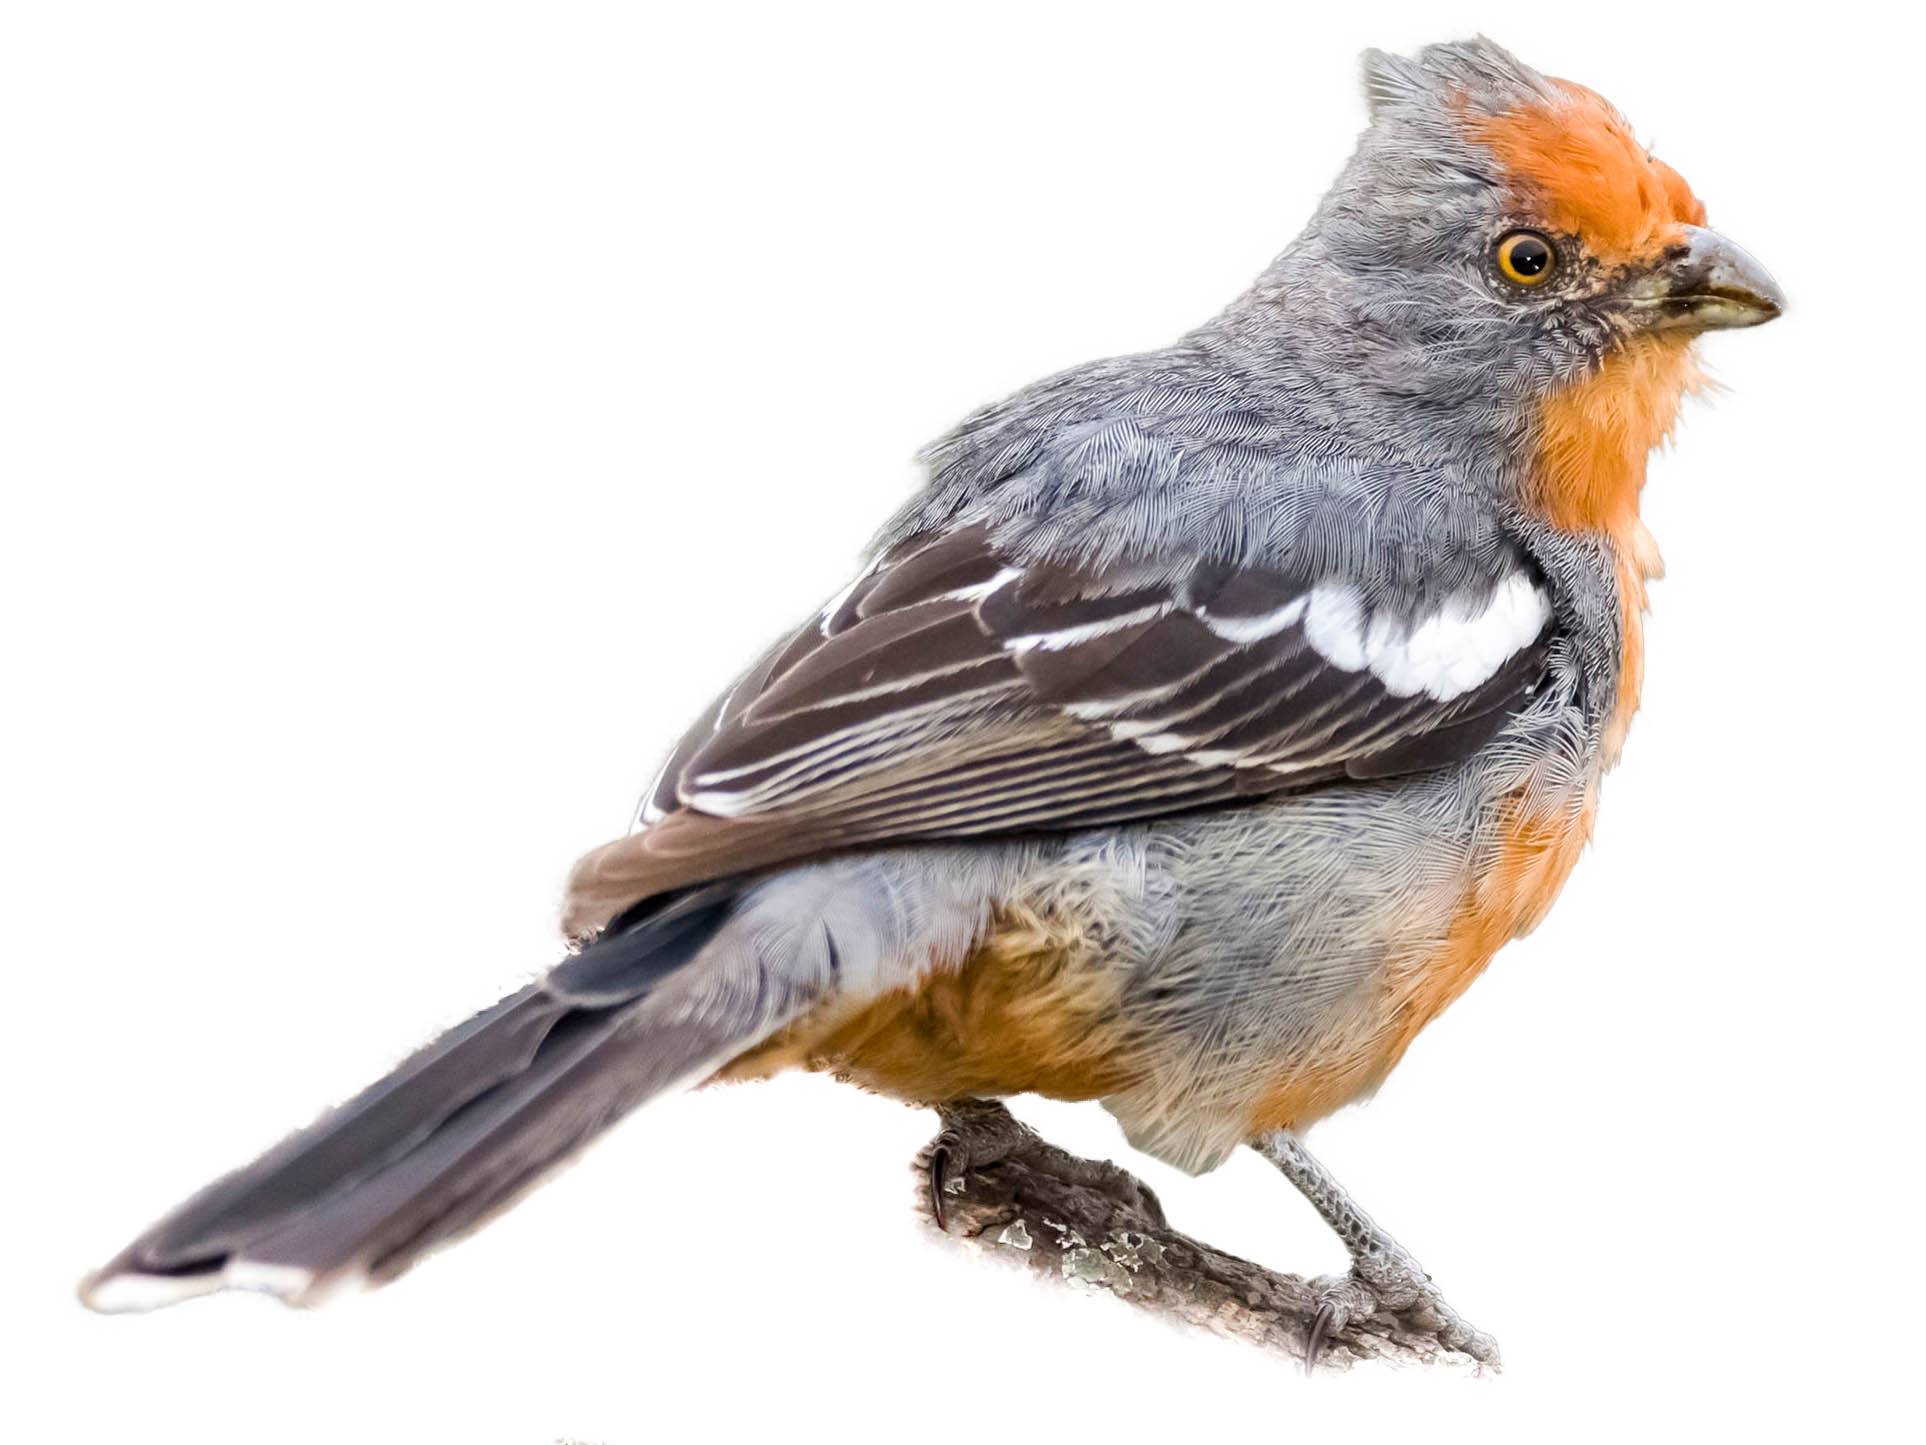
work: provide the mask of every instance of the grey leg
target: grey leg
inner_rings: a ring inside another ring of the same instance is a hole
[[[1324,1301],[1313,1333],[1307,1368],[1315,1365],[1323,1340],[1354,1318],[1385,1312],[1430,1329],[1442,1345],[1494,1365],[1499,1357],[1495,1340],[1471,1327],[1446,1303],[1417,1261],[1386,1233],[1355,1202],[1292,1132],[1278,1131],[1255,1139],[1252,1146],[1291,1181],[1343,1242],[1353,1261],[1349,1276],[1316,1281]]]

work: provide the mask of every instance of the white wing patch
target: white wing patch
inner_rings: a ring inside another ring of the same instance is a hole
[[[1334,666],[1349,672],[1368,668],[1392,696],[1409,697],[1422,693],[1441,702],[1451,701],[1488,681],[1511,657],[1538,637],[1551,613],[1547,596],[1525,573],[1514,573],[1482,602],[1465,593],[1452,598],[1438,611],[1406,628],[1386,615],[1365,624],[1361,598],[1344,584],[1321,584],[1312,590],[1305,616],[1306,635],[1318,652]]]
[[[1365,647],[1365,630],[1361,599],[1355,590],[1345,584],[1318,584],[1309,595],[1304,624],[1306,637],[1326,660],[1342,671],[1353,672],[1363,669],[1369,660]]]

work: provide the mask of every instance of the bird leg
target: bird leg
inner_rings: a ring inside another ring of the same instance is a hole
[[[1171,1228],[1154,1193],[1133,1175],[1109,1162],[1078,1158],[1046,1142],[993,1101],[963,1100],[937,1105],[943,1130],[918,1156],[916,1172],[918,1207],[946,1236],[1082,1292],[1101,1291],[1170,1319],[1237,1338],[1326,1369],[1345,1369],[1362,1360],[1472,1367],[1495,1356],[1482,1336],[1467,1329],[1441,1334],[1437,1312],[1417,1309],[1413,1285],[1390,1295],[1406,1305],[1399,1315],[1360,1288],[1346,1299],[1334,1285],[1265,1269]],[[1410,1277],[1422,1283],[1423,1274],[1411,1265]]]
[[[1350,1273],[1311,1281],[1321,1300],[1306,1352],[1306,1368],[1314,1368],[1327,1341],[1353,1320],[1378,1315],[1394,1316],[1404,1328],[1430,1332],[1442,1347],[1467,1354],[1482,1364],[1498,1364],[1496,1340],[1472,1327],[1449,1306],[1418,1262],[1364,1212],[1292,1132],[1279,1130],[1254,1140],[1252,1147],[1280,1170],[1298,1189],[1343,1242],[1353,1261]]]

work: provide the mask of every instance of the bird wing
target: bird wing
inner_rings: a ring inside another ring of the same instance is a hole
[[[1441,766],[1473,754],[1526,702],[1545,673],[1553,623],[1544,582],[1523,563],[1489,587],[1456,592],[1410,613],[1367,601],[1364,589],[1344,580],[1214,562],[1159,567],[1024,560],[1001,550],[986,527],[908,538],[885,552],[814,620],[773,648],[709,709],[672,754],[643,809],[640,830],[583,858],[572,876],[564,924],[572,934],[592,932],[629,904],[672,888],[846,848],[890,842],[1062,830],[1155,816],[1347,778],[1364,780]]]

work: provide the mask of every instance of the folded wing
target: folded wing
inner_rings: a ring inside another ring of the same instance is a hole
[[[1070,566],[1004,556],[985,529],[969,528],[892,547],[812,622],[773,649],[712,707],[672,755],[644,807],[641,830],[584,857],[571,881],[565,926],[587,934],[637,899],[725,874],[876,843],[1064,829],[1148,817],[1349,778],[1376,778],[1445,765],[1476,752],[1525,704],[1544,675],[1553,628],[1543,582],[1522,563],[1490,585],[1403,609],[1373,602],[1350,580],[1212,563],[1184,567]]]

